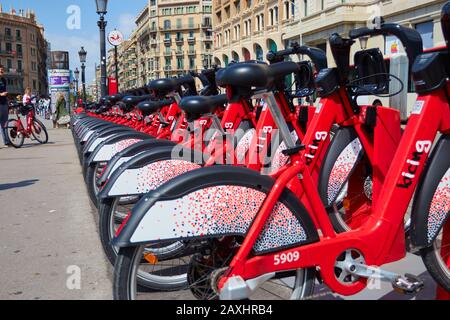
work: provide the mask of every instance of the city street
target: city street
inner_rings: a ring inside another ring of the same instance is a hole
[[[50,143],[42,146],[28,140],[26,145],[21,149],[0,149],[0,197],[2,220],[0,227],[0,253],[2,257],[0,279],[1,284],[0,299],[112,299],[112,268],[107,261],[100,244],[97,229],[97,213],[91,206],[86,190],[71,134],[69,130],[49,130]],[[410,254],[404,261],[390,265],[386,269],[399,272],[408,272],[418,275],[425,280],[426,288],[415,298],[420,299],[434,299],[436,287],[426,271],[419,257]],[[389,284],[383,283],[380,288],[365,291],[350,299],[409,299],[413,298],[395,293]],[[193,299],[189,291],[165,293],[148,293],[147,298],[175,300]],[[318,299],[343,299],[331,294],[326,287],[318,286],[316,291]],[[80,270],[81,288],[73,288],[71,281],[74,271]],[[257,298],[268,298],[263,295]]]

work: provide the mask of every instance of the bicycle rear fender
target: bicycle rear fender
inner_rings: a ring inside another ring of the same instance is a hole
[[[88,160],[88,165],[94,162],[105,162],[110,160],[116,153],[121,151],[132,145],[141,141],[145,139],[152,139],[152,137],[146,134],[139,132],[131,132],[125,131],[111,137],[99,144],[91,154]]]
[[[356,132],[353,127],[341,127],[336,131],[335,135],[330,144],[324,159],[322,165],[319,177],[319,192],[322,200],[325,206],[329,206],[336,200],[355,168],[364,153],[363,147]]]
[[[450,135],[445,135],[440,138],[433,151],[422,175],[418,189],[416,190],[411,217],[411,241],[412,245],[418,248],[422,248],[430,246],[434,241],[444,225],[450,214],[450,158],[449,154],[450,148]]]
[[[139,154],[115,170],[98,196],[100,200],[112,197],[145,194],[173,178],[186,172],[200,168],[199,164],[180,158],[173,158],[173,146],[168,146],[156,148]],[[188,154],[194,155],[195,153],[189,149],[185,149]],[[189,157],[195,159],[193,155]]]
[[[156,242],[214,238],[225,236],[245,236],[258,211],[275,181],[267,176],[263,176],[252,170],[240,167],[222,166],[206,167],[186,173],[173,179],[154,191],[149,193],[135,206],[130,217],[119,235],[113,242],[114,246],[123,247],[148,244]],[[254,246],[254,250],[257,255],[318,241],[318,234],[306,210],[292,192],[286,188],[281,197],[283,204],[279,202],[275,207],[271,217]]]
[[[125,132],[129,132],[129,133],[133,132],[131,128],[121,127],[114,127],[112,128],[108,128],[97,133],[89,138],[84,148],[83,153],[87,154],[88,153],[92,153],[99,144],[108,139],[115,136],[120,133]]]

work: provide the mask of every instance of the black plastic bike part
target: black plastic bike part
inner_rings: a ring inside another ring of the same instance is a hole
[[[309,107],[305,106],[301,106],[299,112],[298,122],[299,126],[305,129],[309,120]]]
[[[314,72],[312,64],[308,61],[304,61],[299,63],[298,62],[299,67],[299,71],[295,75],[295,85],[296,83],[295,93],[291,96],[294,98],[301,98],[308,97],[314,94],[316,90]]]
[[[329,69],[324,69],[320,71],[316,77],[316,89],[319,96],[323,98],[332,94],[337,91],[339,87],[338,70],[335,68],[327,68]]]
[[[155,148],[169,146],[173,146],[176,144],[173,142],[168,140],[152,139],[146,139],[135,144],[118,153],[109,161],[107,166],[104,172],[98,181],[99,186],[103,185],[111,174],[111,170],[115,167],[116,163],[122,158],[131,158],[143,152],[155,149]]]
[[[351,90],[354,95],[369,95],[385,93],[388,91],[389,76],[387,72],[387,69],[383,54],[381,52],[378,48],[374,48],[356,52],[354,57],[355,71],[355,79],[351,82],[358,85]]]
[[[424,53],[417,58],[412,68],[412,74],[417,94],[424,94],[438,89],[446,85],[446,83],[448,76],[446,69],[448,69],[449,53],[447,52],[434,52],[430,53]]]
[[[171,104],[174,103],[174,99],[164,99],[162,100],[149,100],[138,103],[136,107],[141,111],[144,116],[146,116],[154,113],[158,111],[162,108]]]
[[[296,54],[305,55],[309,57],[314,64],[317,71],[319,71],[328,67],[326,53],[322,50],[317,48],[306,46],[299,46],[298,43],[294,43],[292,47],[284,50],[276,51],[278,52],[269,51],[266,57],[271,64],[276,63],[282,62],[287,56]]]
[[[411,216],[411,242],[414,247],[421,248],[428,247],[433,243],[449,216],[450,212],[446,212],[446,217],[439,223],[434,226],[432,231],[429,228],[429,222],[435,217],[430,217],[431,204],[437,188],[446,172],[450,167],[450,158],[448,153],[450,149],[450,135],[442,135],[432,152],[420,179],[414,198]]]
[[[149,193],[134,207],[133,212],[121,233],[113,240],[112,245],[119,247],[135,246],[146,243],[131,243],[131,238],[142,219],[153,206],[159,201],[164,201],[178,199],[190,193],[203,189],[216,186],[229,185],[248,187],[262,192],[269,193],[275,182],[275,180],[267,176],[262,175],[250,169],[230,166],[214,166],[212,167],[206,167],[196,170],[188,172],[169,181],[157,189]],[[306,210],[294,194],[286,187],[279,199],[289,205],[289,209],[293,212],[303,227],[306,234],[307,241],[300,243],[303,245],[319,241],[319,237],[316,229],[311,219]],[[264,254],[269,252],[258,252],[258,254]],[[215,238],[220,235],[214,235]],[[222,236],[228,236],[224,234]]]
[[[140,96],[128,96],[123,98],[122,101],[129,109],[129,107],[133,107],[137,104],[141,102],[152,98],[152,95],[142,95]]]
[[[365,27],[352,30],[348,33],[351,39],[355,39],[366,36],[373,36],[382,35],[386,36],[390,35],[395,36],[400,40],[404,48],[409,60],[410,67],[414,62],[417,56],[423,52],[423,43],[422,38],[418,31],[410,28],[404,27],[398,24],[392,23],[383,23],[380,28],[369,28]]]
[[[168,94],[175,91],[179,91],[181,86],[187,86],[195,88],[195,79],[191,75],[187,75],[179,78],[167,78],[154,80],[150,82],[148,86],[150,90],[152,90],[155,96],[159,98],[164,98]]]
[[[228,101],[227,97],[224,93],[223,95],[211,96],[195,96],[187,97],[183,98],[179,104],[180,109],[184,111],[186,115],[187,121],[191,122],[198,119],[207,114],[215,112],[219,107],[223,107]]]
[[[292,148],[289,148],[282,151],[283,155],[287,156],[291,156],[296,154],[306,149],[306,146],[304,145],[298,145]]]
[[[339,34],[335,33],[330,36],[329,40],[330,46],[335,62],[337,66],[338,84],[343,85],[347,84],[348,77],[350,73],[350,54],[351,48],[355,41],[351,39],[342,38]]]
[[[365,126],[367,126],[369,128],[373,128],[376,126],[377,122],[377,107],[372,106],[368,106],[366,109],[365,120]]]
[[[237,63],[224,69],[217,73],[217,84],[222,87],[226,87],[228,97],[231,102],[237,101],[243,98],[249,98],[248,94],[255,88],[264,88],[270,90],[281,79],[288,75],[299,71],[299,67],[296,63],[288,61],[290,62],[282,62],[271,65],[251,62]]]
[[[450,2],[447,2],[442,9],[441,18],[441,24],[445,40],[447,45],[447,49],[450,54]]]

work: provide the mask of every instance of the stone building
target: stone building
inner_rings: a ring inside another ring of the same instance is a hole
[[[48,44],[44,37],[44,28],[37,21],[34,12],[29,10],[22,10],[16,11],[13,9],[8,13],[3,11],[0,4],[0,64],[4,66],[6,74],[7,88],[11,96],[23,94],[26,87],[30,87],[34,94],[43,95],[48,94],[47,63],[48,55],[47,46]]]

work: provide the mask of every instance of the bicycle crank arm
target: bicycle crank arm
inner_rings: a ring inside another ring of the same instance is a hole
[[[276,273],[269,273],[260,276],[256,278],[245,281],[241,276],[230,277],[224,285],[220,293],[220,300],[244,300],[249,298],[258,288],[260,286],[267,281],[275,277]]]
[[[365,278],[378,279],[382,281],[390,282],[395,291],[404,294],[415,294],[419,292],[424,286],[423,281],[418,277],[410,274],[406,274],[403,276],[389,271],[383,270],[377,267],[369,266],[362,264],[347,264],[345,267],[348,272],[354,275],[359,276]]]

